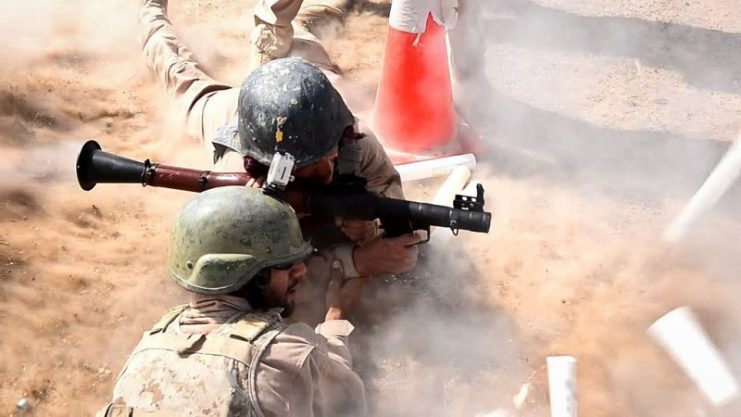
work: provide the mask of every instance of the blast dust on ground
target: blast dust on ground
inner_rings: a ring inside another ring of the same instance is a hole
[[[499,408],[524,416],[547,413],[546,355],[571,354],[578,358],[580,414],[592,416],[693,416],[707,407],[687,378],[643,333],[653,320],[677,305],[692,305],[736,372],[741,370],[737,322],[741,313],[732,296],[740,289],[733,275],[739,268],[738,188],[701,222],[686,243],[672,247],[659,241],[660,231],[706,176],[724,146],[741,128],[741,65],[736,57],[721,55],[741,45],[741,30],[733,12],[741,9],[738,0],[714,0],[698,3],[625,0],[620,2],[500,0],[485,6],[487,69],[493,92],[470,116],[491,146],[489,158],[475,174],[489,190],[488,207],[496,213],[491,235],[460,234],[453,243],[441,234],[427,256],[428,281],[416,287],[394,282],[379,285],[378,294],[395,288],[397,307],[372,326],[356,341],[363,344],[358,358],[377,415],[482,415]],[[0,9],[5,18],[3,55],[15,57],[0,72],[0,268],[0,414],[13,415],[16,402],[25,397],[32,406],[26,414],[53,416],[89,415],[107,400],[114,378],[140,334],[168,306],[182,300],[182,294],[167,280],[164,263],[170,220],[189,195],[174,191],[103,185],[86,194],[77,187],[72,167],[78,146],[87,138],[97,138],[106,150],[136,158],[205,167],[196,146],[180,135],[166,96],[147,71],[138,49],[135,2],[116,0],[57,4],[49,0],[29,5],[20,1],[5,2]],[[238,84],[248,53],[249,10],[254,1],[234,2],[171,2],[171,19],[215,77]],[[359,1],[341,36],[328,42],[332,54],[358,88],[352,104],[367,110],[380,65],[388,3]],[[527,381],[533,386],[521,410],[513,410],[511,399]],[[423,190],[410,187],[409,196],[424,196]]]

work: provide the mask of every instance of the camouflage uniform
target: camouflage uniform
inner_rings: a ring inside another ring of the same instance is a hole
[[[124,367],[116,382],[110,414],[133,411],[133,415],[158,416],[170,415],[187,416],[303,416],[362,415],[366,413],[363,383],[353,371],[347,339],[353,328],[349,322],[342,320],[323,322],[314,332],[305,324],[284,325],[277,312],[257,313],[242,299],[225,295],[193,295],[190,305],[178,307],[170,311],[150,330],[146,332]]]
[[[100,414],[106,416],[216,416],[227,417],[364,415],[366,411],[363,383],[353,371],[347,338],[354,328],[346,320],[327,320],[314,330],[305,324],[284,324],[279,309],[268,309],[272,306],[290,307],[289,294],[305,277],[306,270],[302,262],[313,249],[303,238],[295,212],[286,204],[255,189],[243,187],[222,187],[199,194],[186,205],[177,217],[171,235],[167,269],[171,278],[191,293],[190,303],[170,310],[141,339],[116,381],[111,402]],[[266,297],[268,290],[286,293],[284,299]],[[253,309],[247,299],[264,304],[265,308]]]

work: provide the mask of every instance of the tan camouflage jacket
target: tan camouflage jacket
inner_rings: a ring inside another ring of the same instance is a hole
[[[314,331],[304,324],[284,324],[277,312],[254,312],[245,300],[229,296],[209,296],[195,295],[190,304],[170,310],[150,331],[146,332],[124,367],[115,384],[109,416],[171,416],[220,416],[225,417],[248,416],[362,416],[367,412],[363,383],[353,370],[347,339],[353,328],[349,322],[342,320],[324,322]]]

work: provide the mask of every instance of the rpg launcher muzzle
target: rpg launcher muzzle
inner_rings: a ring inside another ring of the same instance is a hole
[[[305,183],[293,182],[285,189],[284,199],[297,213],[370,220],[379,218],[387,236],[396,236],[416,230],[429,230],[430,225],[449,228],[456,234],[460,230],[489,233],[492,213],[483,211],[484,199],[484,188],[479,184],[477,197],[457,196],[453,208],[424,203],[384,197],[368,191],[364,187],[328,186],[318,186]],[[82,148],[77,160],[76,168],[78,181],[83,190],[89,191],[99,183],[139,183],[143,185],[199,192],[222,186],[244,186],[251,177],[246,173],[215,173],[152,163],[148,160],[140,162],[102,151],[100,145],[94,141],[88,141]]]
[[[100,145],[95,141],[90,140],[84,144],[77,159],[76,168],[78,182],[83,190],[88,191],[95,187],[98,183],[138,183],[142,185],[175,189],[194,192],[201,192],[211,188],[233,185],[244,185],[251,177],[245,173],[216,173],[151,163],[148,159],[143,162],[135,161],[127,158],[102,151]]]

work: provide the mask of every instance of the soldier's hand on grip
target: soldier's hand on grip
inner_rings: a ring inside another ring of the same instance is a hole
[[[262,177],[253,177],[249,179],[245,185],[246,187],[255,188],[261,188],[265,182],[266,178],[265,176],[260,176]]]
[[[374,220],[372,221],[353,219],[336,218],[337,223],[343,233],[353,242],[365,242],[374,239],[378,234],[378,223]]]
[[[416,264],[418,253],[418,247],[415,245],[423,240],[422,236],[415,232],[391,238],[378,238],[355,248],[353,252],[353,258],[357,271],[363,276],[367,276],[390,273],[402,273],[410,271]]]
[[[352,278],[343,282],[342,278],[343,274],[342,267],[336,260],[331,269],[331,275],[326,295],[326,302],[328,310],[325,316],[325,320],[334,320],[345,319],[349,313],[353,310],[361,295],[365,282],[365,278],[361,277]]]

